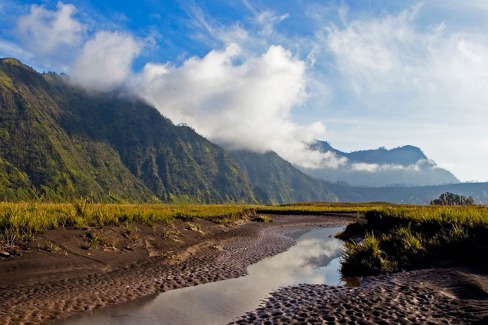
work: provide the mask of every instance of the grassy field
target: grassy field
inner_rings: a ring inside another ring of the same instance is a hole
[[[181,205],[159,204],[91,204],[84,200],[80,200],[73,203],[0,203],[0,243],[18,244],[31,240],[35,234],[50,229],[55,229],[61,227],[66,228],[83,229],[89,227],[101,228],[108,225],[131,224],[135,222],[150,225],[157,223],[164,223],[168,224],[178,219],[186,221],[196,217],[209,220],[216,223],[228,224],[245,217],[249,213],[254,211],[248,206],[244,205]]]
[[[356,213],[363,214],[368,211],[385,208],[392,208],[397,207],[397,205],[383,202],[361,203],[345,203],[313,202],[307,203],[300,203],[266,206],[254,206],[254,208],[259,213],[266,213],[277,214],[279,213],[292,215],[295,214],[299,215],[331,213]]]
[[[241,219],[253,219],[257,221],[270,221],[262,215],[270,214],[308,214],[345,213],[357,216],[356,222],[348,226],[342,238],[347,240],[342,258],[342,268],[345,275],[361,275],[385,273],[430,266],[437,261],[444,259],[473,259],[488,252],[488,206],[418,206],[381,203],[303,203],[273,206],[234,204],[216,205],[168,204],[94,204],[82,199],[72,203],[0,203],[0,245],[21,245],[34,239],[35,235],[46,230],[60,228],[85,229],[89,227],[100,228],[109,225],[124,225],[129,228],[134,223],[152,225],[157,223],[170,224],[176,221],[190,221],[196,217],[217,223],[230,225]]]
[[[66,228],[83,229],[89,227],[101,228],[108,225],[131,224],[135,222],[151,225],[155,223],[164,223],[168,224],[177,220],[182,220],[186,221],[196,217],[204,219],[221,224],[231,224],[240,219],[247,219],[251,216],[255,217],[259,214],[302,214],[343,213],[352,213],[361,214],[374,207],[382,206],[378,204],[349,204],[309,203],[273,206],[226,204],[195,205],[189,204],[100,204],[90,203],[85,200],[79,200],[72,203],[40,203],[36,202],[16,203],[0,202],[0,243],[19,244],[32,240],[35,234],[49,229]],[[262,217],[256,220],[268,220]]]
[[[349,225],[345,232],[341,237],[347,240],[342,258],[342,274],[347,275],[372,275],[442,265],[468,265],[486,268],[486,260],[479,257],[488,254],[488,207],[484,206],[390,206],[370,210],[365,213],[365,217],[359,222]]]

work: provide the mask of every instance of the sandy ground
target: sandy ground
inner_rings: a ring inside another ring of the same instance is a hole
[[[333,287],[325,285],[305,285],[283,288],[274,293],[262,306],[239,319],[235,324],[400,324],[488,324],[488,276],[465,269],[427,269],[376,277],[370,277],[363,279],[360,287]]]
[[[195,219],[191,223],[181,222],[168,226],[151,227],[139,225],[129,235],[124,227],[108,227],[103,229],[75,230],[58,229],[39,236],[29,253],[19,257],[1,258],[0,263],[0,324],[39,323],[56,323],[55,320],[74,316],[88,310],[126,302],[138,298],[173,289],[201,284],[245,275],[247,266],[267,257],[282,252],[295,242],[284,234],[294,231],[319,226],[338,226],[347,224],[353,218],[345,216],[274,216],[275,221],[271,223],[246,222],[230,227]],[[93,238],[102,238],[95,246]]]
[[[45,233],[36,240],[29,253],[19,257],[1,258],[0,263],[0,324],[39,323],[57,323],[59,319],[74,317],[85,311],[121,303],[160,292],[245,275],[247,266],[264,258],[281,252],[293,245],[293,240],[284,234],[311,227],[344,225],[354,219],[346,216],[274,216],[274,223],[246,222],[230,227],[197,220],[170,225],[149,227],[138,224],[129,234],[123,227],[109,227],[103,230],[61,230]],[[429,269],[378,277],[363,278],[360,287],[332,287],[324,285],[306,285],[279,289],[257,310],[251,311],[235,322],[239,324],[258,323],[380,324],[488,324],[488,275],[465,269]],[[106,238],[95,245],[93,238]]]

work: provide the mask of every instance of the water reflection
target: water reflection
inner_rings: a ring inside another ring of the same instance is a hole
[[[338,258],[342,245],[340,241],[333,236],[343,228],[323,228],[310,231],[300,236],[297,240],[297,244],[285,252],[269,258],[248,267],[248,276],[165,292],[156,296],[153,300],[146,300],[142,303],[130,303],[103,310],[73,322],[72,324],[216,324],[226,323],[245,313],[258,307],[261,301],[267,297],[270,292],[274,291],[280,287],[304,283],[337,285],[341,283]]]

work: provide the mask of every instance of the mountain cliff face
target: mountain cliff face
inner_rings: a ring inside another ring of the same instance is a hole
[[[206,202],[255,201],[251,185],[247,176],[235,161],[221,148],[195,133],[192,129],[184,126],[175,126],[154,109],[137,100],[126,98],[117,93],[105,94],[90,94],[65,82],[63,77],[50,74],[40,74],[14,59],[1,59],[0,64],[0,200],[18,200],[44,197],[48,200],[59,201],[82,197],[90,197],[96,200],[109,201],[113,200],[148,201],[152,200]]]
[[[446,170],[439,167],[422,152],[419,148],[412,146],[406,146],[390,149],[381,148],[374,150],[365,150],[346,153],[333,148],[328,142],[318,141],[311,148],[325,153],[329,151],[344,162],[337,168],[301,169],[307,174],[333,182],[345,182],[352,185],[363,186],[374,186],[405,185],[409,186],[420,185],[433,185],[455,183],[459,183],[459,181],[453,174]]]
[[[270,152],[262,154],[248,151],[239,151],[231,153],[232,155],[248,175],[254,187],[255,196],[262,202],[269,203],[305,202],[307,201],[339,201],[334,193],[329,190],[326,183],[323,180],[315,179],[301,172],[291,164],[283,159],[274,152]]]

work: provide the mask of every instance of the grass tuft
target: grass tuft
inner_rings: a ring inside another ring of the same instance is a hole
[[[470,265],[488,268],[487,261],[478,258],[485,255],[488,251],[488,208],[480,206],[388,206],[381,208],[376,208],[365,213],[365,222],[357,222],[347,227],[341,238],[348,240],[343,257],[342,271],[345,276],[354,275],[366,275],[377,274],[435,266],[441,264]],[[384,268],[379,266],[381,261],[380,257],[387,261]],[[364,237],[363,241],[354,240],[359,237]],[[373,238],[377,248],[372,247]],[[369,261],[376,261],[376,264]]]

